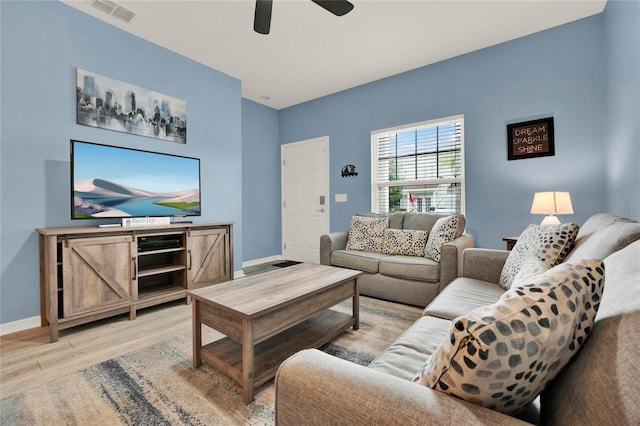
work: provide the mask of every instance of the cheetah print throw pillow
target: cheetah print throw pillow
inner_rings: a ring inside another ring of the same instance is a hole
[[[492,409],[509,414],[516,412],[535,399],[578,350],[589,334],[601,299],[604,283],[604,266],[601,260],[585,260],[577,264],[560,264],[527,284],[508,290],[495,304],[476,309],[469,314],[453,320],[449,336],[437,349],[414,379],[431,388]]]
[[[458,237],[457,231],[459,219],[458,215],[452,215],[438,219],[429,233],[424,254],[427,257],[437,262],[440,262],[442,246]]]
[[[423,256],[427,240],[428,232],[421,230],[397,229],[386,229],[384,232],[384,238],[383,253],[391,255]]]
[[[562,262],[572,248],[579,228],[578,224],[570,223],[557,225],[545,226],[536,225],[532,224],[527,227],[520,236],[509,255],[503,267],[499,280],[499,285],[506,289],[510,288],[515,277],[526,260],[532,257],[536,257],[543,261],[550,268]]]
[[[389,221],[388,217],[376,218],[360,216],[353,216],[351,219],[350,228],[347,241],[346,249],[373,252],[382,252],[384,237],[384,230],[388,227]]]

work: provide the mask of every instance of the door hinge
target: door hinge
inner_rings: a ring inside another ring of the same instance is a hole
[[[286,208],[286,201],[283,201],[283,208]]]
[[[285,166],[286,166],[286,159],[283,159],[282,161],[282,165]]]
[[[286,243],[284,243],[283,246],[283,250],[286,250]]]

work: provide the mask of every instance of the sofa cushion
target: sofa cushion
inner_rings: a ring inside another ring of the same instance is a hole
[[[411,229],[422,230],[430,232],[436,222],[441,218],[447,216],[445,215],[432,213],[414,212],[408,212],[404,214],[403,229]]]
[[[351,218],[350,228],[346,248],[348,250],[355,250],[373,252],[382,252],[384,237],[384,230],[388,227],[389,221],[388,217],[378,217],[380,218],[357,216]]]
[[[425,309],[424,314],[450,320],[469,313],[478,308],[492,304],[498,301],[505,292],[505,290],[497,284],[471,278],[459,277],[453,281],[446,287],[438,295]]]
[[[393,255],[422,256],[424,252],[428,234],[426,231],[418,230],[386,229],[384,233],[383,253]]]
[[[460,215],[452,215],[438,219],[429,233],[424,255],[429,258],[439,263],[441,256],[441,252],[442,246],[460,236],[458,228],[459,220]]]
[[[450,332],[449,338],[445,339],[415,379],[426,386],[477,404],[509,414],[516,412],[534,400],[537,396],[578,350],[589,334],[600,303],[604,281],[604,262],[597,260],[586,260],[577,264],[561,264],[541,276],[535,282],[510,289],[494,304],[476,310],[467,315],[454,320]]]
[[[552,267],[562,262],[571,249],[573,245],[579,226],[572,223],[548,226],[534,225],[530,225],[523,231],[508,257],[501,272],[500,277],[499,284],[506,289],[509,289],[515,277],[524,263],[529,259],[533,257],[537,257],[550,267]]]
[[[565,261],[572,262],[587,258],[598,258],[603,259],[640,238],[640,223],[628,219],[606,214],[597,214],[588,219],[578,233],[573,250],[568,255]]]
[[[638,401],[638,378],[640,374],[640,365],[638,353],[640,346],[640,241],[637,241],[607,257],[604,261],[606,273],[606,289],[591,333],[577,357],[573,358],[541,395],[542,424],[553,425],[571,425],[584,424],[586,419],[592,425],[640,425],[640,405]]]
[[[440,278],[440,264],[428,258],[416,256],[409,256],[395,255],[382,258],[379,265],[379,272],[384,275],[399,278],[419,281],[432,282],[438,282]]]
[[[617,223],[634,223],[634,221],[630,219],[621,217],[610,213],[597,213],[588,218],[581,227],[576,238],[576,247],[578,246],[592,234],[601,229]]]
[[[430,317],[422,317],[417,320],[406,330],[386,349],[370,363],[369,368],[389,374],[410,381],[420,369],[437,348],[439,344],[448,334],[450,326],[450,322],[442,319]]]
[[[334,250],[331,254],[331,265],[352,269],[354,269],[375,274],[379,272],[379,260],[388,256],[388,255],[380,253],[360,251],[350,250]]]
[[[379,218],[383,218],[387,217],[389,220],[389,228],[396,229],[403,229],[404,213],[380,213],[366,212],[357,213],[357,216]]]

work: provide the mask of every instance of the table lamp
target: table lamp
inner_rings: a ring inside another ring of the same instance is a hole
[[[543,214],[547,215],[541,222],[541,226],[561,224],[559,220],[554,214],[573,214],[573,210],[569,192],[557,192],[535,192],[530,214]]]

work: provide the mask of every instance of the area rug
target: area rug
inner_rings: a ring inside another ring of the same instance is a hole
[[[274,386],[273,379],[256,390],[255,400],[246,406],[242,400],[242,395],[235,383],[206,364],[195,370],[192,365],[191,335],[181,335],[157,342],[142,349],[106,361],[15,395],[0,400],[0,424],[5,425],[222,425],[274,425]],[[360,331],[350,330],[320,349],[330,354],[365,366],[418,317],[421,310],[361,297]],[[351,309],[350,303],[346,302],[334,308],[348,313]]]

